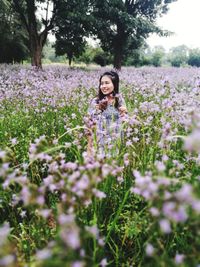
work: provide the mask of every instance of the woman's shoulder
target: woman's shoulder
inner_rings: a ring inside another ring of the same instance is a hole
[[[124,99],[123,95],[121,94],[123,93],[119,93],[118,95],[117,93],[117,97],[120,99]]]
[[[120,106],[126,105],[125,102],[125,100],[121,93],[117,95],[118,101]]]

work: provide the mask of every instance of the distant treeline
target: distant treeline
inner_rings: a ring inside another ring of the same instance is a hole
[[[189,65],[191,66],[200,67],[200,48],[191,49],[185,45],[174,47],[167,51],[161,46],[157,46],[151,49],[148,45],[143,45],[140,49],[132,50],[127,58],[121,63],[125,66],[135,66],[137,67],[147,65],[158,67],[161,66],[169,66],[180,67]],[[74,63],[96,64],[102,66],[110,65],[113,61],[112,54],[104,51],[100,46],[94,47],[90,45],[87,45],[83,53],[79,56],[74,59]],[[46,63],[67,63],[67,56],[56,56],[55,52],[54,43],[49,43],[44,47],[43,56],[43,61]]]

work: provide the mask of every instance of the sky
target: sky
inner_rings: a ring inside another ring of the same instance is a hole
[[[161,45],[168,51],[172,47],[178,46],[184,44],[191,48],[200,48],[200,0],[177,0],[177,2],[174,2],[169,5],[169,9],[168,13],[163,15],[162,17],[157,19],[157,25],[163,29],[168,30],[174,32],[174,35],[167,37],[160,37],[156,35],[152,35],[147,39],[147,43],[152,47],[159,45]]]

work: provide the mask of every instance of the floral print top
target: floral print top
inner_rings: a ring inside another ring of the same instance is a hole
[[[101,153],[105,154],[107,152],[105,151],[110,151],[115,145],[115,151],[116,149],[116,142],[120,139],[121,139],[123,134],[122,127],[122,118],[118,109],[114,107],[114,103],[112,104],[108,104],[106,110],[102,111],[96,108],[98,98],[95,98],[91,101],[90,106],[88,112],[92,120],[95,122],[96,126],[96,136],[97,146]],[[118,95],[118,101],[119,105],[118,108],[123,107],[121,106],[126,107],[125,101],[123,97],[120,95]]]

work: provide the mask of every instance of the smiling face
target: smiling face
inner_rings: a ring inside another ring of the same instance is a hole
[[[105,76],[102,77],[100,81],[100,88],[101,92],[105,95],[107,95],[113,92],[114,88],[113,82],[112,81],[110,77],[105,75]]]

